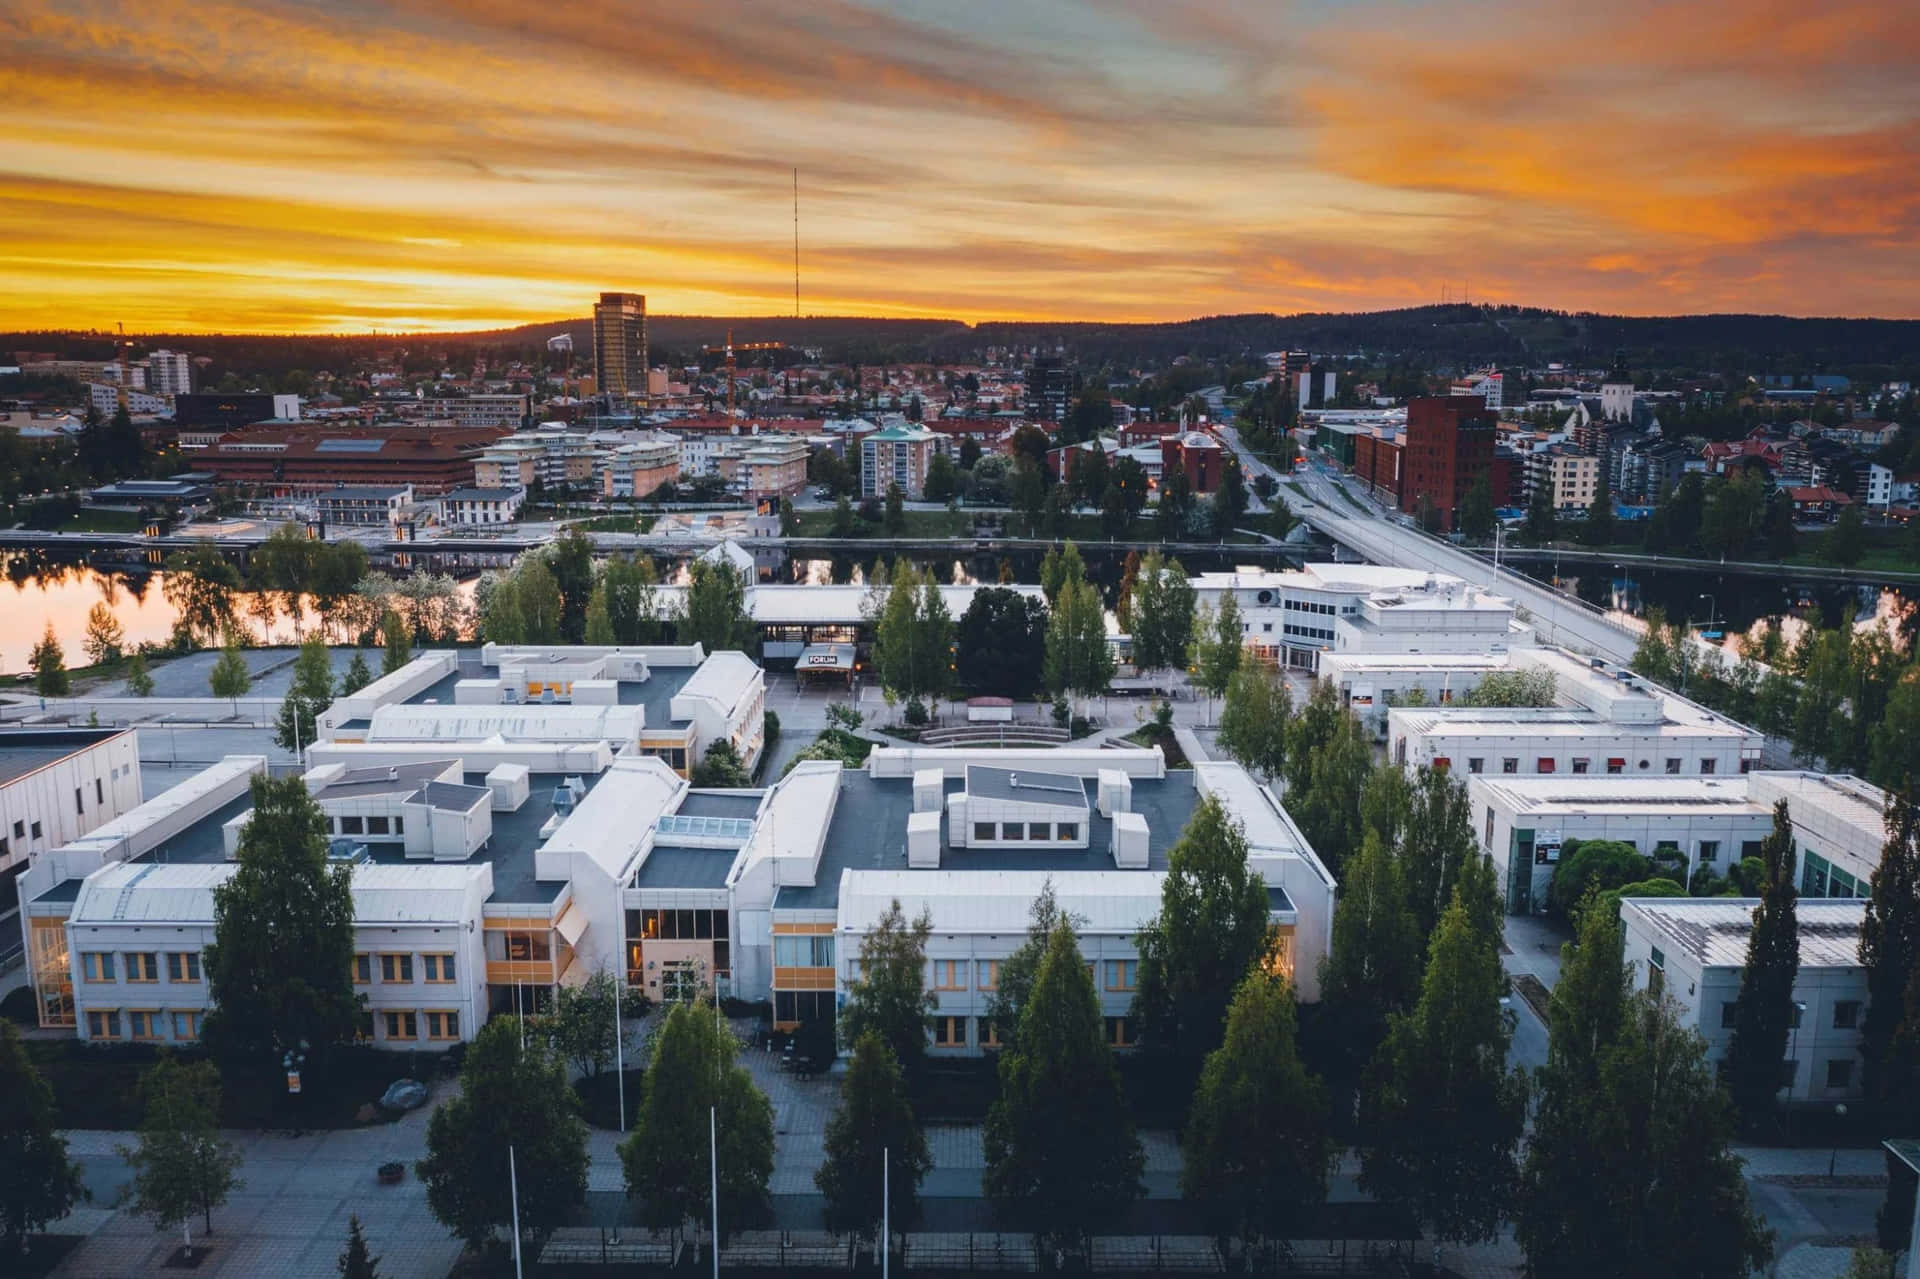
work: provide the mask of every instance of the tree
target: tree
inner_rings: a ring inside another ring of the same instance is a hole
[[[1511,1015],[1499,1002],[1508,990],[1498,954],[1497,932],[1489,935],[1474,919],[1488,908],[1471,894],[1492,895],[1491,871],[1462,880],[1435,933],[1418,1003],[1410,1013],[1392,1017],[1386,1039],[1368,1072],[1361,1103],[1361,1188],[1410,1211],[1442,1241],[1467,1242],[1491,1239],[1511,1203],[1517,1178],[1515,1152],[1525,1120],[1525,1076],[1505,1066],[1512,1029]]]
[[[129,660],[126,671],[125,686],[127,694],[134,697],[149,697],[153,694],[154,684],[144,652],[136,651]]]
[[[1494,535],[1496,515],[1489,479],[1483,474],[1475,478],[1462,499],[1457,518],[1457,528],[1468,540],[1477,542],[1486,541]]]
[[[688,567],[689,582],[683,598],[679,643],[700,643],[707,652],[728,651],[757,652],[758,629],[746,607],[746,581],[730,562],[717,559],[696,559]]]
[[[1287,727],[1292,710],[1289,690],[1277,671],[1250,659],[1230,676],[1218,728],[1218,743],[1233,760],[1271,780],[1280,774],[1285,761]]]
[[[80,1177],[80,1166],[69,1159],[66,1139],[56,1130],[56,1101],[52,1087],[36,1069],[11,1021],[0,1022],[0,1257],[18,1258],[26,1248],[27,1236],[66,1215],[75,1204],[89,1197]]]
[[[1247,492],[1238,456],[1228,450],[1223,462],[1220,483],[1214,497],[1217,536],[1225,537],[1245,514],[1248,504]]]
[[[707,1221],[712,1211],[709,1123],[719,1152],[720,1227],[723,1236],[763,1219],[769,1207],[767,1188],[773,1169],[774,1141],[772,1106],[743,1066],[736,1064],[737,1043],[713,1009],[680,1003],[673,1008],[653,1042],[653,1053],[645,1076],[644,1095],[635,1127],[619,1148],[628,1191],[643,1198],[642,1222],[651,1229],[678,1232],[690,1221]]]
[[[884,527],[887,534],[894,537],[904,536],[906,530],[906,523],[904,507],[904,495],[898,484],[889,484],[885,495],[884,516]]]
[[[952,460],[946,452],[936,452],[929,461],[922,491],[923,498],[928,501],[945,502],[960,494],[958,476]]]
[[[1411,789],[1409,813],[1399,853],[1405,872],[1409,904],[1422,943],[1431,936],[1463,870],[1481,857],[1465,786],[1445,772],[1422,764]]]
[[[1044,602],[1030,595],[999,586],[977,587],[967,609],[957,622],[954,642],[957,683],[972,693],[1025,698],[1039,687],[1044,663],[1048,614]]]
[[[1190,483],[1183,469],[1176,469],[1163,477],[1155,518],[1156,530],[1163,540],[1177,540],[1184,531],[1187,518],[1192,509],[1193,497]]]
[[[711,743],[701,761],[694,767],[690,779],[692,785],[704,788],[742,788],[748,786],[751,780],[737,749],[729,739],[721,738]]]
[[[1142,671],[1185,668],[1193,634],[1195,599],[1193,585],[1178,560],[1163,560],[1157,549],[1144,556],[1134,586],[1131,609],[1132,623],[1131,638],[1134,663]]]
[[[334,693],[330,655],[322,639],[316,635],[303,643],[294,664],[292,679],[277,718],[275,740],[284,749],[297,752],[315,741],[317,717],[330,703]]]
[[[1555,501],[1554,487],[1551,479],[1543,478],[1533,485],[1525,518],[1525,527],[1528,538],[1537,543],[1551,542],[1555,538],[1558,514]]]
[[[50,621],[46,625],[42,639],[30,652],[28,664],[35,673],[36,691],[43,697],[66,696],[71,687],[71,678],[64,661],[64,653]]]
[[[1249,866],[1249,848],[1242,828],[1213,796],[1201,801],[1169,854],[1159,914],[1138,935],[1139,973],[1132,1008],[1142,1043],[1176,1064],[1188,1080],[1197,1074],[1202,1059],[1219,1045],[1229,1003],[1241,978],[1267,960],[1272,952],[1266,884]]]
[[[984,1132],[986,1193],[998,1212],[1018,1230],[1035,1233],[1043,1243],[1084,1248],[1092,1231],[1122,1214],[1142,1193],[1143,1158],[1105,1039],[1098,1000],[1071,924],[1062,919],[1054,928],[1022,1012],[1015,1044],[1002,1051],[998,1065],[1000,1094],[989,1110]]]
[[[896,898],[861,940],[859,975],[848,994],[840,1019],[844,1041],[853,1042],[868,1033],[879,1035],[910,1082],[917,1080],[925,1058],[925,1045],[936,1000],[925,987],[926,949],[932,930],[931,916],[925,912],[909,923]]]
[[[1422,937],[1406,901],[1406,888],[1397,857],[1378,831],[1368,830],[1358,855],[1349,863],[1332,919],[1329,954],[1320,962],[1321,1007],[1339,1022],[1336,1038],[1347,1066],[1341,1077],[1356,1076],[1377,1049],[1392,1016],[1407,1012],[1419,995],[1423,953]]]
[[[500,1228],[513,1226],[516,1200],[520,1230],[537,1241],[565,1221],[586,1196],[588,1167],[587,1130],[562,1063],[540,1037],[526,1035],[518,1017],[496,1016],[484,1025],[469,1046],[461,1069],[461,1090],[436,1108],[428,1124],[425,1157],[414,1165],[434,1216],[472,1250],[481,1250]]]
[[[600,585],[613,643],[622,644],[651,644],[660,642],[662,630],[657,593],[658,573],[651,556],[643,554],[634,556],[617,556],[607,561]]]
[[[270,1060],[295,1047],[322,1054],[332,1045],[353,1039],[361,1002],[352,989],[354,909],[348,867],[327,865],[327,821],[301,778],[256,776],[251,783],[252,812],[239,837],[236,873],[213,889],[215,940],[204,951],[212,1004],[204,1034],[209,1047],[233,1059]]]
[[[579,985],[563,985],[557,989],[551,1012],[544,1018],[546,1031],[555,1053],[583,1076],[596,1079],[631,1044],[622,1019],[622,984],[614,974],[600,968]]]
[[[191,642],[210,644],[217,642],[234,629],[235,621],[233,594],[241,586],[238,572],[215,547],[203,545],[167,556],[162,584],[163,593],[178,615],[176,629]]]
[[[382,665],[382,676],[393,674],[402,669],[412,660],[413,634],[411,627],[396,611],[388,610],[381,618],[380,627],[384,644],[384,655]]]
[[[1114,663],[1105,628],[1105,615],[1095,588],[1085,581],[1071,581],[1062,588],[1047,625],[1043,677],[1046,686],[1060,696],[1097,694],[1105,690],[1113,678]]]
[[[813,1179],[826,1201],[825,1222],[830,1231],[874,1237],[885,1209],[893,1230],[908,1230],[919,1221],[919,1186],[932,1163],[925,1137],[914,1112],[903,1072],[884,1038],[870,1029],[857,1038],[840,1091],[840,1105],[827,1124],[824,1139],[825,1160]]]
[[[1548,887],[1546,903],[1549,911],[1571,922],[1576,922],[1583,903],[1591,896],[1645,878],[1652,869],[1651,861],[1631,844],[1620,841],[1598,840],[1568,840],[1562,850],[1561,860]]]
[[[1097,507],[1105,502],[1109,481],[1109,464],[1106,452],[1098,439],[1093,439],[1086,448],[1073,450],[1063,456],[1071,459],[1063,464],[1069,468],[1070,486],[1076,502]]]
[[[235,1174],[243,1159],[235,1147],[219,1137],[220,1079],[216,1066],[206,1061],[187,1063],[164,1053],[141,1077],[140,1088],[144,1111],[137,1147],[116,1147],[133,1171],[132,1202],[136,1213],[153,1218],[157,1229],[182,1228],[184,1246],[192,1248],[190,1219],[201,1215],[206,1233],[211,1233],[211,1211],[243,1184]]]
[[[1022,1015],[1055,928],[1064,920],[1072,922],[1059,907],[1050,876],[1031,904],[1026,941],[998,965],[997,979],[988,999],[988,1012],[1003,1046],[1011,1048],[1017,1041]]]
[[[857,536],[854,509],[849,499],[842,494],[836,501],[831,520],[830,529],[831,536],[837,539],[849,539]]]
[[[1866,540],[1862,514],[1858,506],[1850,503],[1844,507],[1821,546],[1822,557],[1841,567],[1851,567],[1859,562],[1866,549]]]
[[[595,585],[591,542],[581,530],[575,528],[567,531],[546,547],[542,558],[550,571],[561,599],[559,634],[563,642],[580,643],[584,634],[586,609]]]
[[[1557,692],[1557,678],[1553,672],[1544,670],[1487,671],[1476,685],[1454,700],[1457,705],[1482,708],[1549,707],[1555,703]]]
[[[119,663],[124,643],[124,631],[108,604],[104,601],[95,603],[89,611],[83,644],[91,662],[96,666],[111,667]]]
[[[1793,989],[1799,962],[1796,893],[1792,878],[1795,859],[1793,835],[1787,803],[1783,799],[1775,805],[1772,831],[1762,843],[1761,857],[1765,870],[1735,1009],[1735,1024],[1725,1060],[1728,1088],[1743,1118],[1751,1122],[1771,1112],[1781,1085],[1781,1063],[1786,1060],[1790,1030],[1794,1020]]]
[[[1328,1132],[1325,1090],[1298,1058],[1294,993],[1286,981],[1256,970],[1241,979],[1227,1015],[1223,1043],[1206,1058],[1182,1138],[1181,1197],[1198,1204],[1224,1260],[1230,1256],[1229,1239],[1238,1238],[1250,1248],[1299,1236],[1309,1224],[1313,1209],[1324,1201],[1334,1153]]]
[[[1533,1275],[1625,1279],[1655,1273],[1699,1279],[1742,1279],[1771,1260],[1771,1238],[1752,1213],[1740,1162],[1729,1149],[1733,1127],[1726,1097],[1706,1059],[1704,1040],[1678,1024],[1672,1003],[1653,992],[1630,993],[1630,970],[1622,961],[1619,922],[1599,911],[1588,911],[1582,922],[1580,944],[1563,948],[1563,974],[1550,1003],[1548,1061],[1538,1074],[1539,1100],[1518,1202],[1516,1229]]]
[[[1127,519],[1122,529],[1137,519],[1145,508],[1149,493],[1149,481],[1145,470],[1137,460],[1130,456],[1122,455],[1108,467],[1107,498],[1112,501],[1116,494]]]
[[[1286,806],[1318,855],[1338,877],[1347,858],[1358,849],[1361,838],[1359,800],[1372,767],[1372,747],[1358,718],[1341,704],[1337,691],[1325,679],[1318,682],[1303,709],[1289,721],[1285,740]]]
[[[1859,959],[1867,971],[1868,997],[1862,1032],[1862,1081],[1868,1096],[1893,1116],[1911,1116],[1915,1099],[1908,1095],[1920,1062],[1899,1059],[1894,1049],[1911,1045],[1915,1036],[1899,1034],[1905,1018],[1907,992],[1914,973],[1920,970],[1920,814],[1915,807],[1909,782],[1890,796],[1885,815],[1886,837],[1880,862],[1873,874],[1859,946]]]
[[[356,1214],[351,1216],[347,1246],[337,1261],[337,1267],[342,1279],[380,1279],[378,1268],[379,1259],[371,1255]]]
[[[557,583],[544,558],[536,553],[522,557],[511,577],[513,588],[511,598],[517,610],[521,631],[520,638],[515,642],[533,644],[552,644],[562,642],[563,600]]]
[[[344,697],[356,692],[365,687],[372,682],[372,675],[363,653],[356,651],[347,670],[341,678],[337,691],[339,696]]]
[[[1612,542],[1614,533],[1614,511],[1607,466],[1602,465],[1598,470],[1594,496],[1588,508],[1588,517],[1582,533],[1584,541],[1593,546],[1605,546]]]
[[[1051,607],[1056,604],[1061,590],[1069,581],[1084,581],[1086,577],[1085,564],[1076,544],[1070,540],[1061,545],[1049,547],[1042,558],[1039,570],[1039,582],[1047,604]]]
[[[1203,611],[1196,616],[1195,628],[1199,635],[1196,652],[1198,682],[1210,698],[1224,696],[1245,659],[1243,625],[1234,592],[1228,591],[1223,594],[1218,611],[1210,614]]]
[[[216,697],[227,696],[237,717],[237,699],[251,688],[252,678],[236,638],[230,635],[209,675],[210,692]]]
[[[930,577],[922,577],[903,556],[894,566],[885,601],[875,626],[874,665],[885,690],[912,703],[942,694],[951,682],[953,661],[953,626],[943,598]]]

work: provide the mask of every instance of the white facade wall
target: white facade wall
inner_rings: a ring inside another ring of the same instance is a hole
[[[129,730],[95,743],[76,745],[70,754],[0,785],[0,874],[10,873],[36,855],[73,841],[141,803],[137,733]]]
[[[1437,764],[1469,774],[1660,777],[1739,776],[1748,736],[1734,729],[1720,734],[1687,725],[1668,730],[1626,732],[1604,722],[1560,725],[1562,732],[1521,722],[1479,721],[1422,729],[1412,726],[1412,717],[1433,715],[1429,709],[1391,709],[1388,718],[1388,733],[1394,760],[1410,768]],[[1618,772],[1610,772],[1614,760],[1620,761]]]

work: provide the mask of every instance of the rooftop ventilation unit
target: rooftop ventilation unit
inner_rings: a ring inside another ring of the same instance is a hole
[[[339,865],[352,865],[363,864],[369,860],[369,851],[367,845],[355,840],[344,838],[334,838],[329,840],[327,858],[328,864]]]

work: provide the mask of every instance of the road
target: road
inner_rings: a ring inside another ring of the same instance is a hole
[[[1623,664],[1629,664],[1640,639],[1639,633],[1567,594],[1542,585],[1504,568],[1496,576],[1493,566],[1470,553],[1427,536],[1401,523],[1399,516],[1378,506],[1355,485],[1345,485],[1316,463],[1294,476],[1282,477],[1252,456],[1235,436],[1224,432],[1250,474],[1271,474],[1300,486],[1288,490],[1287,497],[1293,512],[1323,534],[1376,564],[1425,569],[1452,575],[1469,582],[1496,588],[1529,612],[1528,619],[1542,639]]]

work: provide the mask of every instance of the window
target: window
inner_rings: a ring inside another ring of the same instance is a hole
[[[177,1011],[172,1014],[173,1037],[177,1040],[197,1040],[200,1036],[201,1013],[197,1011]]]
[[[1501,770],[1503,774],[1517,774],[1519,761],[1517,757],[1507,757],[1502,759],[1502,768]]]
[[[1736,1026],[1738,1017],[1738,1006],[1737,1001],[1726,1001],[1721,1003],[1721,1013],[1720,1024],[1722,1028],[1729,1029]]]
[[[42,838],[42,823],[36,820],[31,823],[30,829],[31,837],[36,840]]]
[[[978,961],[978,988],[984,990],[998,990],[998,977],[1001,961],[1000,959]]]
[[[151,1041],[160,1038],[158,1030],[158,1012],[150,1010],[134,1010],[127,1014],[130,1039],[137,1041]]]
[[[422,958],[424,969],[424,980],[429,983],[451,983],[455,981],[455,958],[453,954],[424,954]]]
[[[1717,760],[1710,758],[1703,758],[1700,763],[1700,773],[1703,775],[1710,775],[1715,773]]]
[[[933,982],[932,988],[936,990],[962,990],[966,988],[964,976],[966,960],[932,960]]]
[[[454,1011],[429,1011],[424,1014],[426,1021],[428,1039],[436,1041],[458,1040],[459,1036],[458,1021],[458,1013]]]
[[[369,985],[372,981],[371,955],[365,953],[358,953],[354,955],[353,966],[353,985]]]
[[[83,788],[79,787],[75,787],[73,792],[76,806],[76,813],[84,815],[85,809],[84,810]]]
[[[1854,1062],[1849,1058],[1831,1059],[1827,1062],[1826,1087],[1830,1089],[1842,1089],[1850,1087]]]
[[[1003,822],[1001,826],[1001,840],[1006,841],[1024,841],[1024,824],[1017,822]]]
[[[939,1016],[934,1019],[934,1037],[933,1042],[936,1047],[952,1048],[966,1046],[966,1019],[958,1016]]]
[[[1108,1017],[1104,1019],[1107,1043],[1114,1048],[1123,1048],[1132,1046],[1134,1042],[1131,1035],[1130,1018],[1122,1017]]]
[[[1606,772],[1610,775],[1618,775],[1624,772],[1625,758],[1611,757],[1606,760]]]
[[[97,803],[104,805],[104,786],[102,780],[96,777],[95,779],[96,797]]]
[[[1744,840],[1741,846],[1741,856],[1743,860],[1749,857],[1759,857],[1761,853],[1763,840]]]
[[[13,824],[13,834],[15,839],[26,839],[27,833],[24,821],[16,820]]]
[[[112,952],[87,952],[82,955],[84,980],[88,982],[105,982],[115,980],[115,960]]]
[[[1483,770],[1485,760],[1481,757],[1469,757],[1468,762],[1468,766],[1470,774],[1480,774]]]
[[[1051,837],[1051,823],[1028,823],[1028,837],[1030,841],[1048,841]]]
[[[107,1040],[120,1038],[121,1032],[120,1015],[118,1010],[89,1010],[87,1014],[89,1039]]]
[[[1834,1002],[1832,1024],[1834,1029],[1853,1029],[1857,1026],[1861,1005],[1860,1001],[1845,1000]]]
[[[1678,775],[1681,770],[1681,762],[1680,758],[1670,757],[1665,760],[1665,772],[1670,775]]]
[[[388,1040],[414,1040],[417,1036],[416,1014],[411,1011],[387,1011],[382,1014],[384,1022],[385,1036]]]
[[[1715,862],[1718,858],[1719,842],[1715,840],[1701,840],[1698,845],[1699,861],[1703,864]]]
[[[126,980],[130,982],[149,983],[158,981],[158,957],[156,953],[148,952],[129,952],[125,954],[126,966]]]
[[[388,818],[384,816],[369,816],[366,820],[366,833],[370,835],[377,834],[383,835],[388,833]]]
[[[199,952],[172,952],[167,955],[168,977],[171,982],[198,982],[202,977]]]
[[[411,982],[413,978],[413,956],[409,954],[384,953],[380,957],[382,983],[398,983]]]
[[[1112,991],[1131,991],[1136,988],[1138,960],[1106,960],[1105,965],[1105,989]]]
[[[830,934],[789,936],[781,935],[773,937],[775,955],[774,962],[776,967],[803,967],[828,968],[834,965],[834,938]]]
[[[1066,822],[1055,824],[1055,840],[1061,842],[1073,842],[1078,840],[1078,823]]]
[[[999,1048],[1004,1044],[1000,1037],[997,1023],[990,1017],[975,1018],[976,1026],[977,1042],[981,1048]]]
[[[1536,772],[1542,774],[1551,774],[1555,772],[1556,764],[1553,757],[1539,757],[1536,762]]]
[[[973,837],[976,842],[988,842],[993,840],[995,836],[995,823],[989,822],[975,822],[973,826]]]
[[[340,817],[340,830],[342,834],[364,834],[364,821],[362,817],[357,815]]]

